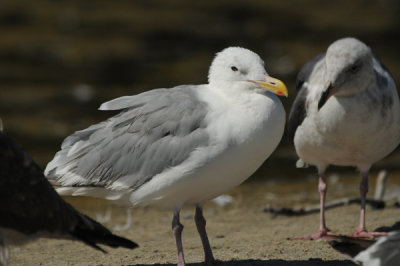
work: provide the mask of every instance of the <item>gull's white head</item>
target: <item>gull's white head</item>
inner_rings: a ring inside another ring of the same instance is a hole
[[[247,49],[239,47],[229,47],[218,53],[212,63],[210,68],[208,77],[209,83],[212,87],[221,88],[221,87],[228,88],[234,88],[239,87],[248,90],[253,90],[258,92],[267,90],[279,95],[287,96],[287,89],[283,82],[267,75],[267,73],[265,69],[263,60],[255,53]]]
[[[324,80],[326,85],[323,91],[319,105],[320,109],[329,97],[333,95],[346,97],[356,94],[366,89],[372,82],[374,77],[373,60],[373,56],[369,47],[362,42],[354,38],[344,38],[336,41],[328,47],[325,57],[325,71]]]

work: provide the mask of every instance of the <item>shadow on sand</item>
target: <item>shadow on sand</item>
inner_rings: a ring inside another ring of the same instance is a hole
[[[217,265],[230,266],[307,266],[356,266],[356,264],[350,260],[337,260],[325,261],[321,259],[311,259],[307,260],[295,260],[291,261],[283,260],[243,260],[221,261],[217,261]],[[163,266],[174,266],[177,264],[137,264],[143,266],[150,266],[150,265],[154,266],[158,265]],[[203,263],[189,263],[188,266],[203,266]]]

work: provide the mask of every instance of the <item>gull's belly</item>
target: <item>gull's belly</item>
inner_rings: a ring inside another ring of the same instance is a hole
[[[137,190],[132,193],[130,200],[134,205],[153,205],[165,208],[175,208],[187,205],[200,204],[221,194],[240,184],[254,173],[271,154],[275,149],[279,143],[283,134],[285,119],[283,108],[282,106],[277,113],[274,119],[270,119],[259,128],[250,134],[245,141],[238,143],[228,139],[224,141],[219,141],[214,145],[209,146],[196,150],[185,163],[157,176]]]
[[[358,106],[358,108],[350,111],[336,108],[332,116],[312,117],[314,119],[306,118],[303,123],[296,132],[295,141],[296,150],[302,160],[308,163],[319,166],[326,166],[330,164],[342,166],[354,166],[365,169],[375,162],[383,158],[396,148],[400,141],[398,115],[391,113],[384,117],[378,112],[366,116],[364,110]]]
[[[398,140],[392,137],[395,134],[379,133],[372,136],[366,136],[361,134],[357,137],[348,136],[344,134],[340,136],[330,137],[323,135],[317,142],[311,139],[307,139],[297,143],[296,149],[300,157],[306,162],[315,165],[321,164],[326,166],[330,164],[342,166],[369,166],[375,162],[383,158],[391,152],[398,144]]]
[[[230,147],[220,154],[200,171],[196,184],[193,186],[195,190],[185,201],[186,204],[194,204],[206,201],[226,192],[236,186],[240,184],[252,175],[272,153],[278,145],[281,138],[282,134],[278,134],[274,136],[270,136],[269,134],[259,134],[250,141],[244,144]]]

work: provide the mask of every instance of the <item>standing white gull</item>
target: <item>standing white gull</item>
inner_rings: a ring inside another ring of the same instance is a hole
[[[378,59],[365,44],[354,38],[343,38],[330,45],[326,53],[315,57],[303,67],[298,76],[296,85],[297,95],[290,113],[288,125],[289,132],[294,141],[297,154],[304,163],[316,166],[319,176],[320,208],[320,227],[317,233],[304,239],[316,239],[330,234],[325,222],[324,208],[327,186],[325,180],[325,170],[329,165],[348,166],[355,166],[360,170],[362,177],[360,185],[361,207],[360,222],[354,236],[369,237],[374,233],[367,233],[365,222],[365,201],[368,188],[368,173],[372,164],[382,159],[395,149],[400,141],[400,109],[398,96],[395,84],[390,74]]]
[[[113,247],[119,247],[134,248],[138,245],[127,239],[114,235],[106,228],[89,217],[79,212],[63,200],[52,187],[37,164],[19,147],[14,143],[12,139],[0,131],[0,265],[6,265],[8,258],[8,249],[7,244],[16,245],[22,244],[40,237],[71,239],[79,240],[97,249],[105,251],[96,245],[98,243],[107,245]]]
[[[287,89],[282,82],[268,76],[264,68],[264,64],[258,55],[244,48],[230,47],[217,54],[209,70],[209,84],[199,85],[184,85],[168,89],[155,89],[138,95],[122,97],[102,104],[99,110],[122,110],[119,114],[103,122],[77,132],[65,139],[61,149],[47,166],[46,171],[47,176],[65,187],[61,192],[73,195],[85,195],[110,199],[129,206],[150,205],[173,209],[172,227],[176,242],[178,265],[185,265],[181,239],[183,227],[179,220],[179,214],[183,205],[196,205],[195,221],[203,244],[206,265],[214,265],[214,259],[206,233],[202,207],[205,202],[227,191],[243,182],[269,157],[280,141],[284,130],[285,112],[281,102],[275,94],[287,96]]]

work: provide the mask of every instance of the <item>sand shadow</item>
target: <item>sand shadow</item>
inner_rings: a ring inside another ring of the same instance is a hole
[[[335,260],[325,261],[321,259],[310,259],[308,260],[289,260],[291,261],[285,260],[242,260],[222,261],[218,261],[216,265],[227,266],[356,266],[356,264],[350,260]],[[149,265],[156,266],[158,265],[163,266],[174,266],[177,264],[136,264],[136,266],[151,266]],[[203,263],[189,263],[188,266],[203,266]]]
[[[374,231],[381,232],[387,232],[396,231],[400,230],[400,221],[398,221],[391,226],[384,226],[376,228]]]

